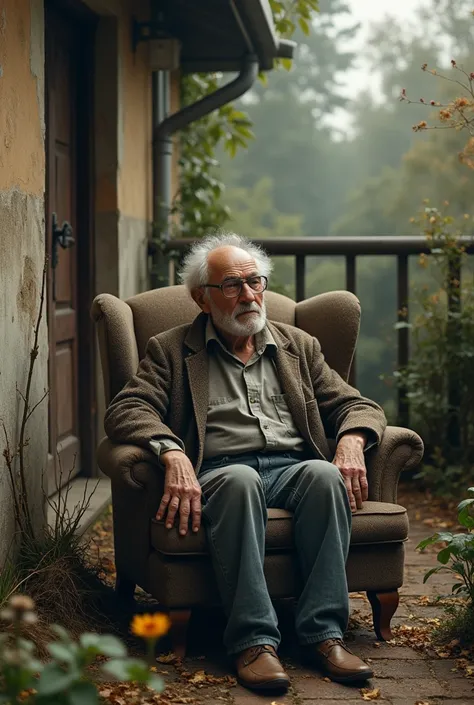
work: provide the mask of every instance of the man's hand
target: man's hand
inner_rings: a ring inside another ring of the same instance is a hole
[[[368,499],[368,489],[367,474],[363,450],[366,443],[366,437],[364,433],[347,433],[342,436],[337,446],[336,452],[332,463],[337,466],[342,474],[348,495],[352,512],[362,508],[362,502]]]
[[[168,451],[159,457],[165,468],[165,480],[164,493],[156,517],[157,521],[165,517],[166,528],[170,529],[173,525],[177,511],[179,510],[179,531],[180,535],[186,535],[189,527],[189,520],[191,515],[192,532],[198,532],[201,522],[201,488],[197,480],[192,464],[183,451]]]

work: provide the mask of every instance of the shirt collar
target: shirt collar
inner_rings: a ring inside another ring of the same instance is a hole
[[[256,347],[256,351],[259,355],[266,354],[273,356],[277,350],[277,344],[267,325],[266,324],[262,331],[256,334],[255,339]],[[229,352],[220,339],[213,323],[210,315],[208,315],[207,320],[205,334],[206,346],[208,349],[217,343],[224,351]]]

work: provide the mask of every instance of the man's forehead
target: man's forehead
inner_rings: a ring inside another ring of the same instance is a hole
[[[224,247],[211,252],[208,259],[209,273],[216,277],[235,276],[240,276],[241,272],[247,275],[256,271],[257,267],[255,260],[249,253],[242,249],[234,247]]]

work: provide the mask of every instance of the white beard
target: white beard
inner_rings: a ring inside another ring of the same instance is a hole
[[[256,303],[246,304],[240,304],[233,310],[232,314],[222,313],[214,303],[210,300],[211,316],[213,322],[216,327],[229,335],[236,336],[252,336],[260,332],[265,327],[267,319],[265,303],[263,300],[260,308]],[[243,321],[238,320],[236,316],[245,311],[255,311],[255,315],[246,316]]]

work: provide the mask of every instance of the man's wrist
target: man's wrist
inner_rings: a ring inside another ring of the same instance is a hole
[[[352,444],[355,443],[361,446],[362,450],[366,446],[368,439],[368,434],[363,431],[353,431],[342,435],[339,440],[338,445],[342,443],[348,443]]]
[[[167,461],[171,461],[176,454],[182,454],[185,452],[180,449],[176,448],[169,448],[171,449],[164,450],[160,455],[160,460],[164,465]]]

